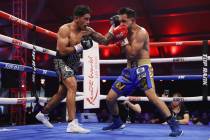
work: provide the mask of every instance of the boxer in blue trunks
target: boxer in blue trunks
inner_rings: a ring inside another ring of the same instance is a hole
[[[128,33],[124,39],[119,43],[119,40],[117,44],[119,44],[125,49],[127,61],[127,67],[123,69],[121,74],[114,83],[107,96],[106,101],[108,109],[111,114],[113,118],[112,124],[108,126],[103,128],[103,130],[112,130],[122,128],[124,127],[122,120],[120,119],[118,106],[117,103],[117,99],[121,96],[126,96],[131,94],[135,89],[139,88],[144,91],[145,94],[148,98],[162,113],[164,117],[168,123],[172,132],[168,135],[173,137],[180,136],[183,132],[179,127],[179,125],[175,119],[171,114],[168,108],[164,102],[157,97],[155,90],[153,75],[153,69],[151,65],[149,49],[149,36],[146,30],[142,27],[136,24],[136,20],[135,19],[136,15],[135,11],[129,8],[121,8],[118,13],[120,26],[126,25],[128,32],[121,30],[121,36],[124,33]],[[110,28],[110,32],[112,35],[112,28]]]
[[[154,87],[153,70],[152,65],[151,67],[151,62],[147,60],[141,60],[138,62],[132,62],[132,64],[131,64],[131,62],[127,63],[131,65],[128,65],[128,67],[124,68],[121,74],[117,79],[112,86],[112,90],[113,90],[120,96],[127,96],[131,94],[132,92],[138,88],[143,89],[141,90],[145,91],[153,87]],[[149,63],[144,63],[147,62]],[[139,65],[136,64],[138,63]]]

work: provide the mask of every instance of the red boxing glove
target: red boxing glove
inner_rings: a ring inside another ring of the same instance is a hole
[[[124,39],[119,41],[118,41],[114,43],[117,47],[118,46],[122,47],[128,45],[129,43],[127,38]]]
[[[122,40],[126,38],[128,34],[128,27],[125,25],[121,25],[123,24],[120,25],[113,29],[112,33],[116,40]]]

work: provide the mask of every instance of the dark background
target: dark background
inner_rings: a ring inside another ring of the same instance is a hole
[[[28,0],[27,11],[27,21],[44,28],[56,32],[61,25],[68,22],[72,15],[72,12],[75,6],[81,4],[89,5],[92,10],[92,20],[90,26],[94,28],[95,30],[104,34],[107,32],[110,26],[109,22],[109,18],[117,13],[117,11],[122,7],[129,7],[137,11],[137,23],[146,29],[149,33],[151,42],[172,41],[206,40],[210,38],[210,0],[177,0],[173,1],[159,0],[112,0],[111,5],[109,1],[93,0]],[[156,81],[156,89],[158,94],[161,95],[165,89],[170,89],[170,96],[176,91],[180,91],[184,97],[201,96],[202,92],[202,85],[201,81]],[[156,75],[193,74],[202,74],[202,62],[187,62],[185,63],[177,63],[153,64]],[[172,46],[162,47],[151,47],[150,52],[151,58],[181,57],[198,56],[202,56],[202,46],[184,46],[182,47]],[[5,88],[20,86],[18,81],[20,73],[9,70],[5,70],[1,69],[2,75],[1,79],[3,84],[1,85]],[[56,78],[37,76],[37,88],[40,89],[40,78],[46,78],[46,83],[44,87],[47,97],[50,97],[56,92],[58,83]],[[37,33],[36,35],[35,44],[55,51],[56,40],[47,36]],[[37,53],[36,59],[38,68],[47,69],[53,70],[52,56]],[[124,55],[120,54],[120,50],[100,49],[100,59],[125,59]],[[101,75],[119,75],[121,70],[126,65],[101,65]],[[12,45],[0,41],[0,61],[11,60]],[[4,19],[0,19],[0,34],[8,36],[12,36],[12,24]],[[191,102],[186,104],[190,110],[205,110],[209,111],[209,103],[200,102],[198,103]],[[0,5],[0,9],[12,15],[12,0],[1,0]],[[108,81],[105,83],[101,83],[101,93],[106,95],[113,81]],[[34,34],[28,30],[25,35],[28,43],[34,43]],[[152,111],[154,107],[150,107],[149,103],[142,102],[143,110]],[[31,74],[27,74],[27,89],[31,91]],[[28,51],[27,65],[31,66],[31,51]],[[136,91],[133,95],[139,95],[144,96],[140,91]],[[81,82],[78,85],[79,92],[83,90]],[[102,101],[102,108],[106,106]],[[83,106],[79,102],[79,106]],[[17,63],[15,62],[9,61],[12,63]]]

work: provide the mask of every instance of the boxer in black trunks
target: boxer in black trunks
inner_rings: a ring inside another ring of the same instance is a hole
[[[55,69],[58,75],[60,83],[59,84],[59,88],[57,92],[51,99],[43,109],[43,110],[39,112],[36,116],[36,118],[49,128],[52,128],[53,126],[49,121],[47,115],[51,109],[52,109],[61,101],[66,97],[66,101],[68,114],[68,126],[65,132],[76,133],[89,133],[90,130],[83,128],[79,125],[75,116],[76,110],[75,103],[75,99],[77,88],[77,82],[75,76],[75,71],[80,64],[80,54],[84,48],[85,49],[91,48],[93,44],[92,39],[88,35],[86,29],[89,24],[90,20],[90,7],[81,5],[74,8],[74,18],[72,22],[62,25],[59,29],[57,36],[57,55],[55,59],[54,58]]]
[[[113,34],[109,34],[109,33],[105,36],[95,31],[95,30],[88,26],[90,21],[90,9],[88,6],[80,5],[74,9],[74,18],[72,22],[65,24],[61,26],[58,32],[57,49],[57,55],[55,59],[54,58],[55,69],[58,75],[60,83],[58,91],[51,99],[44,108],[44,109],[37,114],[36,118],[49,128],[52,128],[53,126],[49,121],[47,115],[56,105],[66,97],[66,101],[68,114],[69,123],[66,132],[79,133],[87,133],[91,131],[85,129],[80,126],[75,118],[76,107],[75,106],[75,99],[77,88],[77,82],[75,78],[75,71],[80,64],[80,54],[82,50],[91,48],[93,44],[92,39],[97,42],[101,44],[108,44],[110,40],[114,37],[117,39],[122,37],[118,34],[121,34],[121,28],[114,29]]]

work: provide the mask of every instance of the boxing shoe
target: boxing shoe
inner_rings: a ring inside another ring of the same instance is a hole
[[[90,130],[86,129],[81,127],[80,124],[79,124],[77,119],[72,120],[74,121],[69,122],[66,130],[67,133],[81,133],[85,134],[86,133],[90,133]]]
[[[121,129],[125,128],[125,126],[119,116],[117,117],[113,117],[113,121],[112,124],[111,124],[108,126],[102,128],[102,130],[106,131],[111,130]]]
[[[34,117],[39,121],[42,122],[45,126],[49,128],[53,128],[54,126],[49,122],[49,118],[47,114],[42,114],[44,113],[40,112]]]
[[[172,116],[167,122],[169,125],[171,129],[171,134],[170,132],[169,136],[174,137],[180,136],[184,133],[183,132],[180,128],[178,122],[174,116]]]

